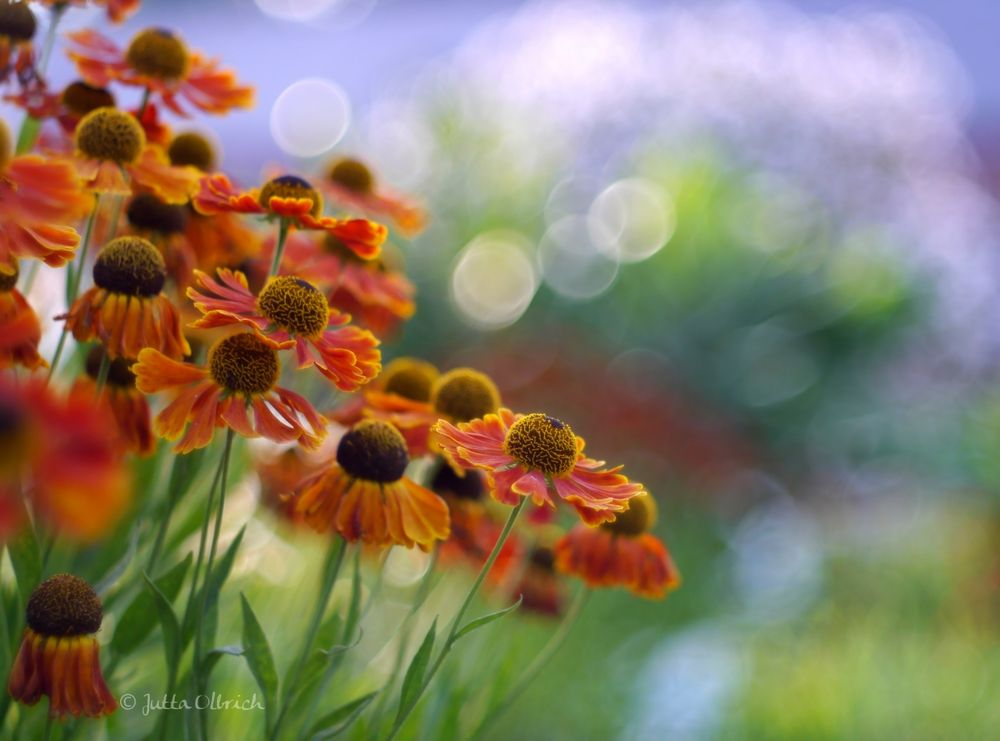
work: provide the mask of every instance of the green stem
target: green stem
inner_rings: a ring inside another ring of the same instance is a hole
[[[522,498],[512,510],[492,550],[453,620],[443,645],[436,659],[426,674],[419,690],[406,707],[401,707],[397,719],[386,740],[391,741],[399,732],[432,680],[447,656],[456,639],[463,618],[478,591],[497,558],[527,500],[526,496]]]
[[[289,228],[288,220],[284,217],[279,217],[279,232],[271,267],[269,273],[269,277],[277,275],[280,267],[287,239]]]
[[[181,493],[177,484],[181,471],[191,464],[190,454],[185,455],[175,455],[168,485],[168,498],[165,512],[159,517],[159,527],[149,557],[146,570],[151,577],[155,575],[154,567],[163,548],[173,513]]]
[[[150,99],[151,91],[147,85],[144,89],[139,109],[138,108],[137,119],[141,122],[146,111]]]
[[[32,260],[25,274],[22,288],[22,292],[26,297],[31,291],[40,269],[41,262],[38,260]]]
[[[96,381],[96,391],[95,398],[99,400],[106,386],[111,364],[110,358],[106,350],[102,355],[101,363]]]
[[[548,664],[562,646],[580,615],[591,593],[590,588],[584,587],[579,591],[556,632],[549,639],[531,663],[521,674],[497,705],[488,711],[475,730],[470,736],[471,740],[477,738],[483,733],[487,726],[501,716],[525,691]]]
[[[79,263],[75,270],[71,269],[68,274],[67,295],[67,310],[71,309],[73,304],[76,300],[86,263],[87,254],[101,200],[100,194],[95,194],[93,206],[85,228],[79,253]],[[50,365],[46,383],[50,382],[55,372],[64,349],[68,331],[68,325],[64,323],[59,339],[56,350]]]
[[[344,556],[345,542],[341,537],[335,537],[332,541],[324,563],[324,570],[313,613],[298,660],[293,671],[289,675],[284,689],[281,707],[270,736],[272,740],[277,738],[312,650]]]
[[[212,539],[205,570],[201,593],[200,608],[195,617],[195,648],[193,662],[195,668],[196,684],[201,695],[206,689],[202,668],[204,657],[204,621],[206,617],[208,597],[214,559],[216,555],[223,517],[230,457],[235,433],[232,428],[228,428],[220,467],[221,477],[219,487],[219,503],[215,519]],[[203,738],[207,739],[207,711],[203,710],[199,714]]]

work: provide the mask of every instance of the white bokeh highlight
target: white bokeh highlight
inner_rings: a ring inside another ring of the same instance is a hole
[[[587,216],[588,230],[595,246],[611,259],[627,263],[637,262],[648,258],[662,248],[669,240],[675,229],[675,212],[672,200],[665,190],[650,180],[639,178],[630,178],[615,182],[600,193],[590,206]]]
[[[281,149],[288,154],[298,157],[313,157],[328,151],[338,143],[347,131],[351,118],[350,103],[344,91],[335,83],[319,78],[306,78],[291,84],[276,99],[271,109],[270,126],[272,137]]]
[[[455,262],[451,283],[451,296],[453,303],[463,320],[478,329],[499,329],[513,324],[524,314],[536,293],[539,281],[535,265],[529,256],[532,245],[522,234],[510,231],[494,231],[479,235],[462,250]]]
[[[539,245],[538,257],[544,282],[554,291],[564,297],[575,300],[587,300],[600,295],[610,288],[618,273],[618,261],[610,258],[595,244],[590,232],[587,218],[582,216],[569,216],[555,222],[546,232]]]

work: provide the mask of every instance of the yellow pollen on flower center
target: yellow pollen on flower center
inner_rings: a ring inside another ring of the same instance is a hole
[[[434,365],[415,358],[403,357],[392,360],[385,368],[381,377],[383,392],[395,394],[414,401],[425,402],[429,401],[433,384],[439,375],[439,371]]]
[[[209,140],[204,136],[195,132],[187,132],[178,135],[171,141],[167,153],[172,165],[179,166],[191,165],[204,172],[213,169],[216,157],[214,149]]]
[[[93,110],[81,119],[76,129],[75,136],[76,147],[85,158],[103,161],[111,161],[121,165],[128,165],[137,161],[146,143],[145,133],[137,120],[129,113],[110,107],[103,107]]]
[[[322,211],[322,199],[319,193],[305,179],[292,175],[285,175],[270,180],[261,188],[258,198],[259,204],[265,208],[270,210],[270,200],[275,197],[290,199],[310,199],[313,205],[309,213],[314,217],[318,217]]]
[[[98,108],[107,107],[114,107],[115,103],[114,96],[106,89],[92,86],[82,81],[76,81],[67,86],[61,94],[61,101],[64,107],[75,115],[81,117]]]
[[[565,475],[571,471],[578,457],[577,439],[568,424],[542,413],[533,413],[525,416],[513,424],[507,433],[503,446],[504,452],[529,469],[537,470],[551,476]]]
[[[431,393],[431,404],[437,412],[457,422],[466,422],[496,411],[499,406],[500,398],[496,385],[487,375],[470,368],[458,368],[441,375],[434,384]]]
[[[330,181],[350,191],[360,194],[367,194],[372,192],[374,188],[374,177],[370,169],[360,161],[350,158],[344,158],[333,163],[328,172]]]
[[[159,294],[165,282],[166,270],[163,257],[153,244],[144,238],[133,236],[124,236],[111,241],[99,252],[93,268],[94,281],[97,286],[111,292],[141,297],[149,297]]]
[[[29,627],[40,635],[54,637],[65,637],[94,634],[100,629],[103,615],[101,603],[94,589],[84,580],[70,574],[62,573],[45,580],[31,593],[26,608],[26,620]]]
[[[295,276],[280,276],[272,280],[265,286],[258,299],[258,307],[262,315],[276,323],[282,328],[294,333],[308,337],[314,337],[322,333],[328,325],[329,315],[329,306],[325,295],[309,282]]]
[[[656,502],[650,494],[635,496],[629,500],[629,506],[626,511],[618,513],[614,521],[602,523],[600,527],[617,535],[636,537],[650,530],[655,523],[657,512]]]
[[[231,392],[249,395],[259,395],[270,391],[278,381],[280,368],[277,352],[269,345],[252,333],[241,333],[226,337],[216,342],[209,351],[208,363],[211,376],[221,386]]]
[[[342,437],[337,450],[337,462],[351,477],[383,483],[391,483],[399,480],[403,475],[409,460],[406,443],[400,432],[393,425],[377,420],[365,420],[358,423]]]
[[[165,29],[152,28],[142,31],[133,38],[126,52],[126,62],[136,71],[147,76],[166,81],[171,81],[183,78],[189,67],[189,55],[183,42],[173,33]]]

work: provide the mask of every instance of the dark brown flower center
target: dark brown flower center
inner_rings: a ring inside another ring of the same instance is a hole
[[[258,201],[262,207],[269,209],[271,199],[275,197],[302,199],[310,199],[313,204],[310,212],[312,216],[318,217],[322,210],[322,200],[320,194],[305,179],[292,175],[283,175],[269,181],[261,188]]]
[[[0,36],[4,36],[15,41],[27,41],[33,38],[37,27],[36,19],[27,2],[20,1],[16,2],[5,0],[0,3]]]
[[[82,81],[76,81],[67,86],[61,94],[61,101],[67,110],[79,117],[84,116],[94,110],[104,107],[115,107],[115,97],[106,89],[92,86]]]
[[[176,166],[193,166],[202,171],[206,172],[213,169],[215,162],[215,153],[212,145],[207,138],[200,134],[192,132],[187,132],[176,136],[169,145],[168,156],[172,164]]]
[[[409,461],[405,440],[397,429],[388,423],[376,420],[366,420],[357,424],[342,437],[337,450],[337,462],[351,477],[382,483],[392,483],[402,478]]]
[[[414,358],[405,357],[392,360],[385,368],[381,377],[383,389],[386,393],[392,393],[414,401],[425,402],[430,400],[432,386],[439,375],[437,368],[431,364]]]
[[[447,462],[442,459],[437,463],[437,468],[431,479],[430,488],[439,495],[448,496],[458,499],[473,501],[478,501],[483,499],[484,490],[482,474],[475,470],[466,471],[464,476],[459,476]]]
[[[374,178],[370,169],[359,160],[348,158],[337,160],[331,167],[328,174],[329,179],[334,183],[350,191],[361,194],[366,194],[372,192],[374,188]]]
[[[267,284],[258,299],[258,307],[262,315],[276,323],[282,328],[294,333],[308,337],[318,336],[328,326],[329,306],[325,295],[309,282],[293,276],[282,276],[274,279]]]
[[[165,264],[162,255],[148,240],[134,236],[125,236],[112,240],[98,254],[93,270],[94,283],[99,287],[115,293],[141,297],[149,297],[159,294],[164,284],[166,276]]]
[[[497,410],[500,400],[499,393],[495,384],[487,375],[469,368],[458,368],[441,375],[434,384],[431,394],[431,403],[437,412],[457,422],[465,422],[482,417]]]
[[[109,363],[108,372],[106,382],[108,386],[120,389],[134,389],[136,377],[131,370],[131,366],[135,361],[121,357],[117,357]],[[101,365],[106,352],[101,345],[95,345],[89,351],[85,361],[85,370],[90,379],[99,380]]]
[[[110,107],[103,107],[92,110],[77,125],[75,135],[76,148],[87,158],[102,161],[110,161],[123,165],[132,164],[138,159],[146,143],[144,131],[138,121],[129,113]]]
[[[626,511],[618,513],[614,521],[602,523],[600,527],[617,535],[636,537],[650,530],[655,523],[656,515],[656,506],[655,501],[651,495],[647,494],[634,497],[629,500],[629,507]]]
[[[164,235],[176,234],[184,231],[187,219],[187,213],[184,206],[165,203],[154,195],[147,193],[143,193],[134,197],[129,204],[127,211],[127,217],[130,224],[137,229],[154,232]]]
[[[45,580],[33,591],[27,603],[26,618],[28,626],[42,636],[63,637],[96,634],[100,628],[103,616],[101,603],[95,591],[86,581],[70,574],[62,573]]]
[[[241,393],[247,395],[259,395],[270,391],[278,381],[280,366],[277,352],[269,345],[252,333],[247,332],[229,336],[220,340],[210,349],[208,361],[211,376],[222,387],[234,393]]]
[[[189,55],[183,42],[169,30],[154,28],[142,31],[133,38],[126,52],[126,62],[135,70],[141,74],[167,81],[177,80],[183,78],[189,66]]]
[[[523,417],[511,426],[504,442],[504,451],[525,467],[540,471],[551,476],[563,475],[571,471],[578,457],[577,439],[568,424],[542,413],[532,413]]]

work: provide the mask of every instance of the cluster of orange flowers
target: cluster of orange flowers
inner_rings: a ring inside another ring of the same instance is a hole
[[[162,437],[181,455],[209,445],[218,430],[282,444],[281,453],[258,466],[266,500],[292,522],[375,547],[440,548],[441,559],[482,565],[500,538],[502,510],[529,498],[534,508],[527,522],[503,544],[487,582],[497,590],[524,594],[524,605],[556,615],[562,604],[560,573],[578,576],[591,586],[623,586],[646,597],[661,597],[680,580],[666,549],[651,532],[655,502],[642,486],[584,453],[584,441],[564,422],[542,413],[517,414],[504,407],[494,381],[471,368],[443,372],[421,359],[400,358],[383,369],[379,342],[415,312],[414,291],[394,253],[383,249],[389,229],[369,218],[384,218],[405,235],[418,233],[427,219],[418,204],[377,184],[371,171],[358,160],[342,158],[308,180],[297,173],[274,176],[257,188],[238,188],[222,171],[212,139],[197,131],[175,131],[160,115],[221,114],[253,104],[253,89],[164,29],[142,30],[123,48],[92,29],[68,35],[68,53],[80,77],[60,90],[49,87],[34,46],[34,17],[25,3],[1,0],[0,46],[8,99],[22,106],[36,131],[29,150],[15,155],[11,131],[0,129],[0,541],[32,526],[91,542],[109,533],[130,508],[129,457],[153,455]],[[94,636],[101,624],[101,606],[85,581],[63,574],[41,583],[29,602],[26,633],[7,686],[14,699],[30,704],[47,695],[52,715],[103,715],[117,707],[102,679]],[[35,271],[32,260],[65,271],[68,305],[57,354],[46,360],[39,351],[43,324],[17,283]],[[309,367],[336,388],[356,395],[326,415],[281,381],[304,383]],[[53,381],[68,334],[78,342],[83,369],[67,389]],[[567,505],[582,521],[567,533],[554,535],[556,505]],[[106,0],[108,18],[117,22],[137,9],[139,0]],[[133,111],[118,106],[116,96],[130,88],[140,91],[143,102]],[[430,461],[422,484],[409,476],[417,459]],[[60,13],[81,2],[44,2]],[[341,436],[335,446],[323,444],[332,430]]]

